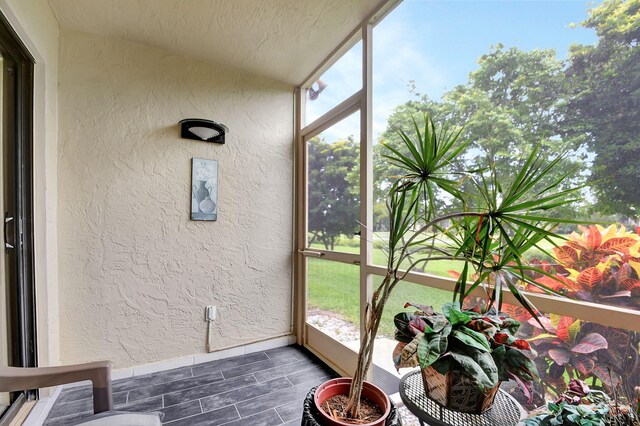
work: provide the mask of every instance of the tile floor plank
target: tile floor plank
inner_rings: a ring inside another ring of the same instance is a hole
[[[292,364],[300,360],[301,356],[293,353],[274,359],[268,359],[264,361],[257,362],[223,370],[222,371],[223,376],[227,379],[248,374],[262,371],[288,364]]]
[[[163,398],[161,394],[160,396],[156,396],[142,400],[132,402],[123,404],[114,404],[114,410],[119,411],[144,412],[157,411],[163,408]]]
[[[277,412],[285,423],[286,422],[299,418],[301,418],[303,411],[303,405],[304,397],[299,399],[277,408],[276,409]]]
[[[270,381],[248,386],[235,390],[203,398],[201,400],[203,411],[205,412],[220,408],[225,406],[234,404],[262,396],[281,389],[292,387],[292,385],[284,376]]]
[[[217,371],[225,370],[244,365],[254,363],[260,361],[268,360],[270,358],[263,352],[258,352],[250,354],[236,357],[213,361],[197,365],[193,367],[194,376],[210,373]]]
[[[279,416],[274,409],[272,409],[267,411],[255,414],[251,416],[234,421],[225,424],[225,426],[271,426],[280,425],[283,423]]]
[[[173,426],[206,426],[210,425],[212,426],[225,424],[235,420],[239,419],[239,415],[235,407],[236,406],[228,406],[220,409],[197,415],[181,419],[174,422],[162,423]]]
[[[292,401],[304,399],[311,387],[315,386],[318,383],[312,382],[305,382],[300,385],[273,392],[269,394],[236,404],[236,406],[242,418],[273,408],[288,404]]]
[[[214,383],[207,385],[189,389],[164,395],[164,400],[165,406],[169,406],[174,405],[191,400],[197,399],[225,392],[257,383],[256,378],[252,375],[246,375]]]
[[[181,368],[155,373],[123,379],[113,382],[113,392],[117,392],[139,388],[141,387],[154,385],[192,377],[193,375],[191,367],[183,367]]]
[[[218,372],[211,373],[185,379],[153,385],[131,390],[128,399],[129,402],[178,391],[202,386],[224,380],[222,373],[218,371]]]
[[[294,371],[290,374],[287,374],[286,377],[290,380],[293,385],[297,385],[306,382],[326,376],[331,374],[330,370],[320,367],[298,371]]]
[[[298,346],[293,345],[291,346],[285,346],[267,350],[264,353],[271,359],[277,358],[291,353],[302,354]]]
[[[163,423],[167,423],[176,420],[196,415],[202,413],[200,402],[198,400],[190,401],[180,404],[175,405],[157,410],[164,413]]]
[[[49,418],[61,417],[78,413],[86,412],[90,413],[93,412],[93,399],[89,398],[60,404],[56,403],[50,412]],[[126,403],[127,394],[125,391],[124,393],[113,394],[113,401],[114,405]]]
[[[93,394],[93,390],[91,385],[86,386],[82,385],[84,386],[80,386],[62,390],[57,400],[57,402],[61,403],[70,402],[83,399],[92,398]]]
[[[255,372],[254,375],[259,382],[264,382],[276,378],[281,377],[301,371],[307,370],[311,370],[320,368],[318,364],[313,363],[311,360],[305,359],[288,364],[282,365],[261,371]]]

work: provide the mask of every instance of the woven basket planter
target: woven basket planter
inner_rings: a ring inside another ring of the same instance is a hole
[[[480,414],[485,412],[492,407],[495,398],[500,386],[499,382],[495,387],[481,391],[477,389],[472,380],[460,370],[451,370],[445,375],[440,374],[432,366],[421,370],[425,392],[429,398],[446,408],[451,410],[465,413]]]

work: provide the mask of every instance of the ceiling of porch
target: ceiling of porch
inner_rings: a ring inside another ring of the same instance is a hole
[[[364,0],[103,0],[98,1],[76,0],[48,0],[60,26],[71,29],[123,39],[168,50],[176,54],[211,63],[220,64],[265,76],[294,85],[301,83],[314,69],[375,7],[380,1]]]

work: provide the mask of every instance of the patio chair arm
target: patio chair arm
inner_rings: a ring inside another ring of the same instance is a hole
[[[36,389],[87,380],[91,380],[93,384],[93,401],[95,414],[113,409],[110,374],[111,364],[107,361],[100,361],[91,363],[54,367],[27,368],[13,367],[0,367],[0,392],[7,392]]]

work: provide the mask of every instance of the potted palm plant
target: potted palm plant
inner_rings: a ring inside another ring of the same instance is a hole
[[[365,332],[361,337],[357,366],[353,379],[348,384],[348,400],[343,409],[324,414],[321,407],[324,401],[322,384],[315,393],[316,410],[325,417],[324,424],[363,424],[359,416],[363,388],[371,387],[364,382],[372,361],[375,340],[385,305],[395,287],[415,268],[432,261],[453,260],[462,262],[462,272],[454,288],[454,302],[462,302],[478,288],[486,290],[488,307],[501,307],[503,290],[510,292],[521,305],[535,317],[537,312],[519,288],[520,283],[526,283],[550,294],[555,291],[529,278],[532,272],[549,276],[545,271],[525,263],[522,259],[524,253],[544,240],[553,241],[556,224],[573,221],[547,217],[545,213],[568,203],[577,189],[560,189],[568,173],[550,181],[550,172],[558,166],[562,158],[546,159],[535,146],[522,167],[511,176],[499,176],[493,164],[488,164],[484,169],[453,171],[451,166],[459,164],[470,142],[460,140],[461,129],[451,129],[445,125],[437,127],[430,117],[425,115],[423,128],[414,121],[414,135],[398,131],[404,145],[401,150],[389,146],[385,158],[403,171],[388,190],[387,203],[389,222],[386,274],[367,305],[365,317]],[[460,207],[454,211],[442,212],[436,207],[441,198],[455,199]],[[472,183],[473,191],[464,191],[461,186],[464,181]],[[384,419],[365,424],[386,424]]]

